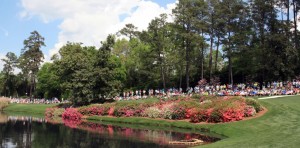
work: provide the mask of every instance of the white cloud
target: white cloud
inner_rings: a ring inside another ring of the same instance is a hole
[[[152,1],[140,0],[69,0],[21,0],[21,4],[24,9],[20,14],[20,17],[25,18],[29,18],[37,16],[45,23],[59,19],[63,22],[58,26],[60,30],[58,37],[58,41],[49,52],[48,58],[58,52],[59,48],[63,46],[67,41],[84,43],[84,45],[91,45],[98,46],[100,45],[100,41],[105,40],[108,34],[115,33],[122,28],[128,23],[132,23],[141,30],[146,29],[150,21],[154,18],[159,16],[159,14],[164,13],[170,14],[172,9],[175,7],[175,4],[170,4],[165,8],[160,6]],[[120,20],[120,16],[126,14],[127,17],[122,21]]]

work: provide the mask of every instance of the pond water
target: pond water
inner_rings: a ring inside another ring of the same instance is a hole
[[[94,148],[127,148],[125,147],[131,148],[140,147],[144,148],[167,147],[189,147],[186,145],[173,145],[169,143],[173,141],[196,139],[200,139],[204,141],[202,144],[206,144],[220,140],[220,138],[216,138],[197,133],[191,133],[173,130],[163,130],[152,128],[131,128],[127,126],[113,125],[105,123],[79,122],[67,121],[51,121],[41,118],[18,116],[9,116],[0,112],[0,132],[1,130],[0,138],[0,148],[37,148],[41,147],[48,148]],[[59,123],[63,122],[63,124]]]

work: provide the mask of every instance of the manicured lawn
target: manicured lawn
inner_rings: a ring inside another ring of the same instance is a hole
[[[17,114],[32,115],[30,114],[39,115],[44,115],[46,108],[48,108],[57,105],[55,104],[9,104],[9,106],[4,109],[5,112]]]
[[[220,141],[213,144],[204,146],[205,147],[299,147],[300,143],[300,96],[295,96],[293,97],[286,97],[273,99],[263,100],[259,101],[263,103],[263,105],[267,107],[269,111],[262,117],[250,120],[237,122],[233,123],[220,124],[216,125],[208,125],[204,126],[207,127],[213,131],[228,136],[229,138]]]

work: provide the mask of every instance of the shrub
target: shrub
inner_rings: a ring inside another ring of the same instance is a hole
[[[143,102],[139,100],[135,101],[137,102],[131,101],[129,101],[117,102],[114,107],[114,111],[113,115],[119,117],[124,116],[128,117],[133,116],[137,116],[135,117],[143,116],[141,115],[144,109],[149,107],[152,106],[153,106],[154,102],[150,101],[149,102],[149,104],[145,102],[148,102],[148,101]]]
[[[200,108],[198,109],[193,109],[189,112],[191,112],[190,115],[190,122],[196,123],[201,122],[207,121],[208,117],[205,110]]]
[[[244,108],[226,108],[228,109],[223,109],[225,110],[221,111],[222,117],[222,122],[238,121],[243,119],[244,115]]]
[[[71,118],[75,116],[77,120],[77,113],[82,115],[106,115],[120,117],[129,117],[133,116],[136,117],[143,116],[141,117],[160,118],[177,120],[186,119],[190,119],[190,121],[195,123],[200,122],[211,122],[215,123],[220,122],[226,122],[242,120],[246,115],[246,117],[255,115],[256,111],[256,106],[258,109],[262,109],[261,105],[255,100],[249,100],[242,97],[203,97],[199,99],[183,98],[178,99],[174,98],[168,99],[156,99],[146,100],[122,101],[89,106],[87,107],[81,107],[78,111],[69,111],[70,113],[65,117]],[[50,109],[46,111],[46,116],[58,116],[61,111]],[[62,114],[67,114],[66,111]]]
[[[207,121],[208,122],[216,123],[221,122],[222,122],[222,113],[217,110],[213,110],[210,115]]]
[[[0,112],[2,110],[9,105],[9,101],[10,103],[9,99],[5,98],[1,97],[3,98],[0,98]]]
[[[56,109],[52,108],[47,108],[45,112],[45,117],[48,118],[52,118],[54,115],[54,110]]]
[[[114,107],[110,107],[108,111],[108,115],[111,116],[115,115],[114,114]]]
[[[253,106],[255,109],[257,113],[258,113],[258,112],[263,110],[263,108],[260,103],[256,100],[251,98],[247,98],[249,99],[246,99],[246,104],[250,106]]]
[[[172,119],[179,120],[184,119],[186,117],[187,111],[185,107],[178,105],[180,104],[176,104],[173,106]]]
[[[172,116],[173,116],[173,112],[174,110],[173,109],[174,103],[170,103],[172,104],[167,104],[162,107],[161,113],[161,117],[165,119],[173,119]]]
[[[135,115],[135,110],[131,109],[125,111],[125,115],[126,117],[130,117]]]
[[[64,120],[76,120],[74,121],[78,120],[81,120],[82,114],[77,111],[77,109],[73,108],[68,108],[63,112],[62,117]]]
[[[62,117],[62,115],[65,110],[66,109],[60,108],[55,108],[54,112],[53,113],[53,117],[55,118],[59,117]]]
[[[104,106],[95,106],[83,107],[78,110],[81,114],[86,115],[92,116],[95,115],[107,115],[108,113],[109,107],[107,106],[102,105]]]
[[[160,118],[161,116],[161,110],[159,108],[155,107],[148,107],[150,108],[146,108],[143,113],[143,116],[153,118]]]
[[[62,115],[65,110],[62,108],[58,108],[54,107],[56,108],[47,108],[45,112],[45,117],[49,119],[50,118],[57,118],[62,117]]]
[[[252,106],[247,105],[244,110],[244,116],[246,117],[250,117],[255,115],[256,113],[256,111],[254,107]]]
[[[243,98],[237,97],[225,97],[223,98],[213,99],[209,101],[206,101],[206,103],[202,103],[198,108],[194,108],[189,110],[187,110],[187,114],[190,118],[190,122],[195,122],[193,123],[202,122],[215,122],[213,123],[220,122],[228,122],[233,121],[242,120],[244,116],[245,101]]]

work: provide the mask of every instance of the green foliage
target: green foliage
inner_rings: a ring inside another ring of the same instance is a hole
[[[21,52],[21,54],[19,58],[19,66],[21,69],[25,77],[29,82],[30,89],[29,90],[29,94],[30,98],[32,96],[34,91],[35,91],[36,85],[36,79],[39,68],[42,62],[43,62],[44,56],[41,49],[43,47],[41,46],[46,46],[44,42],[45,39],[36,31],[33,31],[29,37],[27,38],[29,39],[24,40],[24,47]]]
[[[258,112],[262,110],[263,110],[263,108],[260,103],[256,100],[252,98],[247,98],[246,100],[246,104],[255,108],[256,112]]]
[[[70,92],[69,94],[72,102],[76,103],[86,103],[92,100],[94,96],[92,90],[94,86],[93,81],[94,77],[92,72],[93,68],[93,63],[95,63],[95,55],[97,51],[94,47],[87,47],[83,48],[80,44],[73,43],[69,43],[61,48],[59,52],[61,57],[61,59],[54,62],[55,66],[57,66],[57,71],[59,78],[61,81],[61,87],[67,91],[65,92]]]
[[[51,98],[56,97],[60,98],[61,91],[60,82],[59,76],[57,75],[56,71],[58,71],[54,64],[52,63],[45,63],[41,68],[38,73],[37,75],[37,79],[39,83],[37,83],[37,94],[41,94],[42,97],[47,98]]]
[[[152,118],[160,118],[161,116],[161,110],[156,107],[148,107],[150,108],[146,108],[143,113],[143,117],[144,116]]]
[[[0,79],[1,79],[0,84],[3,88],[0,89],[0,94],[2,90],[4,96],[10,96],[8,97],[15,96],[17,89],[17,79],[15,75],[14,74],[14,70],[17,66],[17,57],[14,53],[10,52],[8,52],[5,58],[1,59],[4,63],[3,68],[3,74]]]

